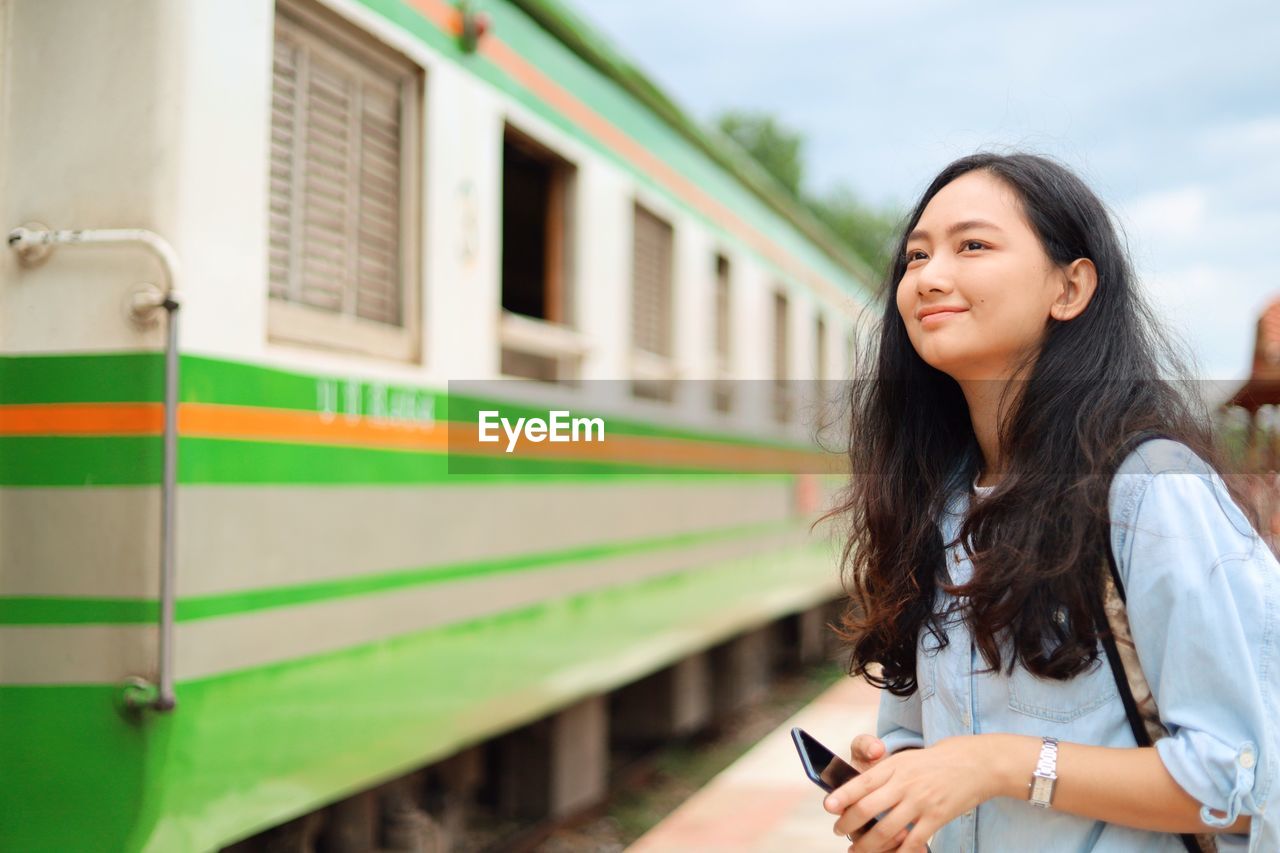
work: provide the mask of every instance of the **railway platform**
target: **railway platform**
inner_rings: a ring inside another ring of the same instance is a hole
[[[848,843],[832,834],[833,817],[822,809],[823,792],[804,776],[788,731],[797,724],[837,752],[845,753],[854,734],[874,731],[880,692],[860,679],[846,678],[790,718],[627,849],[627,853],[744,853],[827,853],[846,849]]]

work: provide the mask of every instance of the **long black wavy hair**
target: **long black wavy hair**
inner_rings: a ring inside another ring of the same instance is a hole
[[[1144,302],[1113,219],[1100,199],[1068,168],[1048,158],[1026,153],[979,153],[951,162],[931,183],[904,222],[883,287],[879,332],[863,339],[854,374],[848,390],[850,481],[825,517],[847,524],[841,557],[842,577],[848,597],[837,633],[851,645],[850,673],[902,697],[916,688],[916,650],[922,627],[945,645],[944,614],[933,612],[936,587],[958,596],[962,613],[990,670],[1020,661],[1032,674],[1066,680],[1090,666],[1098,656],[1098,636],[1092,618],[1106,564],[1109,486],[1114,472],[1137,436],[1151,430],[1184,443],[1216,469],[1222,470],[1211,417],[1199,396],[1178,387],[1193,360]],[[998,486],[963,520],[958,540],[972,544],[973,575],[968,585],[945,584],[944,547],[936,522],[958,466],[966,487],[982,462],[963,393],[955,380],[926,363],[914,349],[896,304],[896,289],[904,274],[906,239],[931,199],[953,179],[981,169],[1008,185],[1048,258],[1061,268],[1082,257],[1094,262],[1098,285],[1086,309],[1069,322],[1049,319],[1043,346],[1014,368],[1023,379],[1006,385],[998,439],[1006,468]],[[1251,505],[1228,483],[1234,497],[1259,526]],[[1053,617],[1064,608],[1065,622]]]

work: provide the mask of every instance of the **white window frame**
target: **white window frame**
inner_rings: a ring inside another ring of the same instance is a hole
[[[416,363],[422,358],[421,319],[422,268],[420,254],[422,213],[421,162],[422,144],[423,68],[367,32],[306,0],[277,0],[277,28],[283,20],[290,37],[325,51],[326,57],[357,68],[366,75],[370,65],[397,83],[400,91],[400,288],[402,325],[394,326],[275,297],[268,290],[267,335],[271,343],[297,344]],[[300,147],[295,145],[295,161],[300,155]],[[273,32],[273,53],[277,37]]]

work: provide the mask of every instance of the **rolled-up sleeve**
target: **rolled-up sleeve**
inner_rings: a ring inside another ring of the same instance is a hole
[[[921,718],[921,702],[918,690],[906,697],[897,697],[885,690],[881,691],[876,734],[885,743],[887,756],[905,748],[924,746]]]
[[[1248,851],[1280,851],[1280,809],[1275,805],[1277,681],[1274,657],[1280,565],[1251,527],[1216,475],[1179,469],[1153,474],[1142,491],[1119,559],[1134,643],[1169,736],[1155,746],[1169,773],[1180,786],[1202,804],[1201,818],[1208,831],[1232,825],[1240,815],[1251,815]],[[1226,849],[1247,849],[1243,836],[1221,836]]]

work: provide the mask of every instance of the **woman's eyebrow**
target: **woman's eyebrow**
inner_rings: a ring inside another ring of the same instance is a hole
[[[984,220],[965,220],[954,224],[946,229],[946,236],[951,236],[960,231],[979,228],[987,228],[998,231],[1003,231],[999,227],[992,223]],[[923,229],[917,228],[910,233],[908,237],[908,242],[918,239],[922,239],[926,240],[930,239],[929,232]]]

